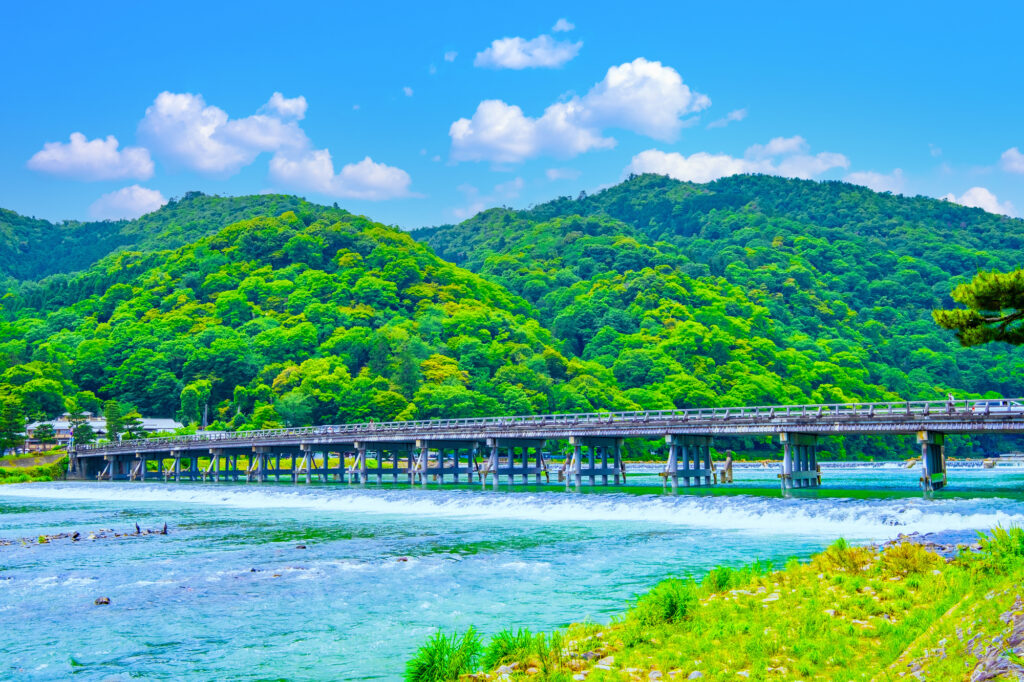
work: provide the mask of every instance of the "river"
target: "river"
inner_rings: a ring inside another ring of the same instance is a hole
[[[1024,468],[950,468],[950,489],[929,499],[914,490],[919,472],[893,466],[824,466],[824,491],[784,499],[774,491],[776,469],[738,468],[732,494],[666,496],[659,491],[655,467],[636,467],[628,488],[576,494],[554,487],[511,491],[334,485],[108,483],[63,482],[0,486],[0,540],[16,541],[0,548],[0,676],[31,680],[82,679],[264,680],[400,679],[406,659],[437,627],[461,630],[475,624],[485,635],[505,627],[553,628],[584,619],[605,623],[636,595],[668,575],[700,574],[715,565],[809,556],[841,536],[856,542],[880,541],[917,530],[965,538],[996,525],[1024,525]],[[21,543],[19,539],[78,530],[83,539]],[[137,522],[142,529],[168,528],[168,534],[113,537],[114,533],[133,533]],[[110,599],[110,606],[93,605],[100,595]]]

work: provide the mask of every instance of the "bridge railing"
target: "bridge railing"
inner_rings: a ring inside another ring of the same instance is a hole
[[[179,436],[141,439],[112,443],[78,446],[75,450],[81,454],[93,451],[128,450],[142,444],[148,449],[161,445],[171,446],[196,442],[225,443],[236,441],[267,441],[286,438],[310,438],[348,434],[368,438],[376,434],[408,433],[418,435],[428,435],[432,432],[465,430],[473,427],[489,429],[532,427],[589,426],[602,424],[713,423],[736,421],[777,421],[782,423],[812,420],[887,420],[936,416],[953,416],[980,419],[992,417],[1024,417],[1024,398],[991,400],[977,399],[961,400],[915,401],[673,409],[667,410],[606,411],[589,413],[570,413],[379,422],[225,432],[204,432]]]

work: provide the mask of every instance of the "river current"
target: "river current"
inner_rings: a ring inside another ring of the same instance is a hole
[[[915,490],[919,471],[893,466],[824,466],[824,492],[780,497],[775,469],[737,468],[733,494],[662,494],[655,467],[635,467],[627,488],[569,494],[558,486],[493,490],[290,484],[47,483],[0,486],[0,539],[14,543],[0,546],[0,678],[116,680],[400,679],[405,661],[436,628],[461,631],[473,624],[485,635],[509,626],[549,629],[584,620],[606,622],[636,596],[666,576],[699,574],[716,565],[809,556],[841,536],[856,542],[880,542],[904,532],[936,533],[968,541],[975,531],[1024,523],[1024,467],[951,467],[949,489],[928,499]],[[81,532],[81,539],[36,543],[38,535]],[[168,534],[114,537],[114,533],[134,533],[136,522],[143,529],[168,528]],[[100,596],[110,598],[109,606],[93,605]]]

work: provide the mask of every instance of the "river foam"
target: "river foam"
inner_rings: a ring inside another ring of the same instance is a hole
[[[899,533],[986,530],[996,526],[1024,525],[1024,502],[1007,498],[941,499],[902,498],[898,499],[806,498],[785,499],[742,495],[729,496],[639,495],[620,493],[575,494],[562,492],[500,492],[463,490],[413,489],[291,488],[217,487],[213,485],[114,483],[34,483],[0,487],[0,498],[7,497],[125,503],[207,505],[266,510],[283,509],[308,510],[345,516],[380,515],[405,518],[440,517],[522,521],[544,523],[625,523],[742,531],[887,540]]]

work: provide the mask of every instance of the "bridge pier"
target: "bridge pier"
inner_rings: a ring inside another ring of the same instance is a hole
[[[671,483],[673,491],[677,491],[679,478],[683,478],[686,486],[712,486],[713,468],[710,451],[711,437],[700,435],[665,435],[665,440],[668,447],[668,459],[663,474],[666,484]],[[683,462],[680,469],[680,458]]]
[[[917,441],[921,448],[922,476],[920,480],[923,489],[927,491],[939,490],[947,485],[946,472],[946,462],[944,450],[944,433],[929,431],[919,431],[917,435]]]
[[[610,475],[618,486],[621,477],[625,479],[625,472],[621,457],[621,438],[571,436],[569,440],[573,448],[571,457],[564,467],[567,487],[571,483],[580,488],[584,477],[589,478],[590,485],[596,485],[596,477],[601,476],[603,485],[608,485]],[[609,468],[609,454],[613,460]]]
[[[414,460],[413,452],[416,447],[416,442],[383,442],[361,441],[354,444],[356,451],[356,460],[348,470],[351,477],[350,481],[357,478],[361,484],[365,484],[371,475],[376,475],[378,485],[383,484],[384,475],[392,475],[393,483],[398,484],[399,474],[407,476],[412,483],[414,465]],[[367,452],[375,455],[376,467],[368,467]],[[399,464],[403,457],[406,462],[403,474]],[[389,459],[391,464],[391,469],[384,468],[384,463]]]
[[[818,487],[821,481],[820,470],[817,461],[818,436],[813,434],[789,432],[779,433],[780,441],[785,449],[780,477],[783,489]]]
[[[417,467],[417,471],[422,485],[427,486],[428,476],[434,476],[442,485],[445,481],[445,475],[452,475],[455,483],[460,483],[460,474],[466,474],[468,483],[472,483],[474,473],[479,474],[480,469],[477,460],[477,455],[480,449],[480,443],[476,440],[416,440],[416,446],[420,451],[419,463]],[[437,451],[437,467],[429,468],[429,452],[432,449]]]
[[[519,439],[489,438],[485,444],[487,457],[483,467],[479,470],[482,486],[486,486],[487,475],[493,476],[493,489],[499,489],[501,476],[506,476],[509,485],[515,485],[515,476],[521,476],[522,485],[527,485],[532,474],[535,478],[535,483],[540,486],[542,474],[549,481],[547,465],[543,455],[544,439]],[[505,457],[501,456],[501,451],[505,451]],[[529,462],[532,456],[533,462]]]

